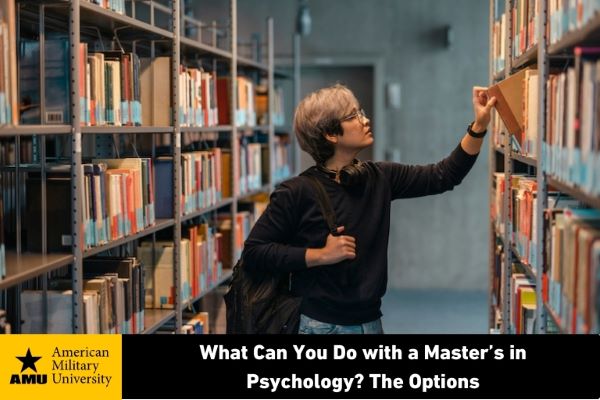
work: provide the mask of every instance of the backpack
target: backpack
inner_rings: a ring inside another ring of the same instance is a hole
[[[227,334],[290,334],[297,333],[299,329],[301,297],[293,295],[289,289],[292,274],[286,273],[280,274],[246,264],[241,257],[234,267],[232,277],[228,291],[224,297],[226,309]],[[321,183],[314,176],[302,175],[309,179],[316,191],[322,213],[332,234],[337,234],[335,216],[327,195]]]

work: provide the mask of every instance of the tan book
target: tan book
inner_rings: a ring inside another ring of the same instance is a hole
[[[488,96],[497,98],[495,107],[504,123],[509,133],[515,135],[521,146],[521,134],[523,130],[523,104],[524,80],[527,73],[530,69],[524,69],[495,85],[491,86],[488,90]]]

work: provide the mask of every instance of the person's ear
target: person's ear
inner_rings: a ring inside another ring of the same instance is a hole
[[[325,133],[324,136],[329,142],[333,144],[337,144],[338,140],[338,136],[336,135],[332,135],[328,133]]]

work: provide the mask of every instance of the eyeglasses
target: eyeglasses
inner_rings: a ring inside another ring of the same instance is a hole
[[[352,113],[340,119],[340,122],[348,121],[354,119],[354,118],[358,118],[360,123],[363,124],[363,120],[367,117],[363,109],[358,109]]]

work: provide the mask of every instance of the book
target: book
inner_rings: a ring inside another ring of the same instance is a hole
[[[495,107],[499,115],[507,128],[508,133],[515,136],[520,146],[523,147],[522,134],[524,126],[523,122],[524,96],[524,82],[529,70],[525,69],[518,72],[488,89],[488,96],[497,98]]]

